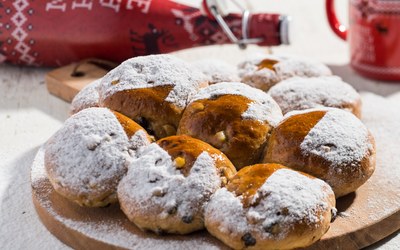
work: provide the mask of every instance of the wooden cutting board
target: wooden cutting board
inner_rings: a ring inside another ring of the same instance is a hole
[[[377,165],[376,170],[370,180],[354,193],[339,199],[337,203],[339,215],[331,225],[330,230],[316,243],[308,249],[359,249],[370,245],[400,229],[400,170],[398,170],[400,163],[400,155],[397,147],[400,136],[399,123],[389,111],[378,107],[387,99],[370,95],[363,96],[364,105],[363,120],[375,136],[377,148]],[[159,236],[141,231],[126,218],[117,205],[110,206],[106,208],[83,208],[65,199],[56,193],[48,181],[44,170],[43,151],[40,149],[33,164],[31,176],[33,201],[38,214],[43,223],[55,236],[68,245],[74,248],[85,249],[98,247],[102,249],[124,249],[128,248],[143,249],[223,249],[227,247],[204,231],[184,236],[175,236],[171,235]]]
[[[52,94],[68,102],[71,102],[74,96],[84,87],[88,84],[99,78],[103,77],[106,73],[118,65],[114,63],[109,61],[98,59],[92,58],[88,59],[62,67],[55,69],[47,73],[45,77],[45,81],[48,91]]]

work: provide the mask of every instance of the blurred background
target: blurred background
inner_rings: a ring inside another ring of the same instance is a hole
[[[253,12],[274,13],[278,13],[284,15],[288,15],[292,17],[290,36],[290,45],[282,45],[268,48],[251,45],[245,50],[239,50],[236,45],[222,45],[199,47],[175,52],[175,54],[189,61],[208,56],[215,57],[233,64],[236,64],[246,58],[261,52],[288,55],[293,55],[310,58],[327,64],[332,70],[334,74],[338,75],[351,84],[359,91],[367,91],[376,93],[384,96],[388,96],[399,91],[399,84],[395,84],[363,77],[355,73],[349,64],[350,60],[349,44],[336,36],[329,26],[326,14],[324,0],[235,0],[241,3],[247,2],[253,8]],[[348,10],[349,0],[335,0],[335,7],[338,18],[346,27],[348,23]],[[174,0],[177,2],[197,7],[201,4],[202,0]],[[229,10],[236,12],[240,11],[234,5],[232,0],[226,0]]]
[[[339,39],[332,31],[329,26],[325,12],[325,1],[321,0],[246,0],[248,1],[236,0],[239,2],[248,2],[253,8],[253,12],[279,13],[284,15],[288,15],[292,17],[291,44],[287,46],[284,45],[272,48],[273,53],[294,54],[308,57],[331,64],[345,64],[349,62],[348,51],[348,47],[347,43]],[[344,24],[348,24],[348,0],[336,0],[336,8],[339,18]],[[198,7],[202,0],[176,0],[176,2]],[[226,0],[230,10],[237,12],[238,10],[230,0]],[[257,49],[250,46],[249,51],[244,51],[244,55],[252,52]],[[217,53],[221,46],[215,46],[215,53]],[[235,58],[227,58],[227,60],[232,60],[236,61]],[[229,57],[229,54],[224,53],[224,55]],[[205,48],[198,48],[201,50]]]

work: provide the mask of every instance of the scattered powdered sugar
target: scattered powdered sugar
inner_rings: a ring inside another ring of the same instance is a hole
[[[193,67],[197,68],[198,69],[204,73],[205,75],[209,77],[209,81],[212,85],[213,84],[220,82],[236,82],[240,81],[240,79],[237,72],[235,67],[223,61],[216,59],[203,59],[192,62]]]
[[[365,125],[357,118],[349,112],[338,109],[330,108],[323,117],[309,132],[300,145],[303,154],[308,155],[312,154],[317,155],[333,163],[333,166],[338,166],[350,164],[355,161],[360,161],[367,153],[368,149],[373,148],[368,141],[368,131]]]
[[[337,216],[347,218],[345,217],[349,217],[352,215],[350,213],[346,212],[339,212],[337,215]]]
[[[281,110],[276,102],[266,93],[258,89],[249,86],[243,83],[235,82],[225,82],[212,85],[202,89],[191,99],[191,103],[198,100],[209,99],[224,95],[238,95],[246,97],[252,101],[249,105],[248,109],[242,114],[242,119],[250,119],[264,121],[268,121],[274,127],[282,118],[282,114]]]
[[[378,217],[382,214],[388,216],[393,214],[394,208],[400,208],[400,156],[400,116],[399,112],[400,108],[400,95],[394,98],[386,98],[370,93],[362,93],[364,107],[362,115],[363,121],[374,136],[376,145],[376,168],[374,173],[369,181],[370,192],[375,195],[368,197],[368,205],[375,202],[379,210],[380,214],[371,214],[370,216]],[[382,187],[386,187],[386,191],[382,191]],[[386,197],[383,197],[383,192]],[[390,210],[387,213],[386,209]]]
[[[92,107],[98,107],[99,105],[99,94],[98,89],[100,85],[102,79],[98,79],[85,86],[74,98],[71,103],[70,109],[70,113],[73,114],[77,113],[81,110]]]
[[[212,194],[220,187],[221,183],[217,170],[214,159],[206,152],[201,153],[196,160],[191,169],[188,176],[185,177],[176,167],[168,153],[154,142],[148,146],[141,149],[138,158],[133,160],[130,165],[127,175],[121,181],[118,188],[118,196],[121,203],[125,204],[125,208],[131,209],[130,213],[134,211],[139,211],[139,214],[153,213],[161,208],[162,212],[158,214],[154,214],[154,220],[152,223],[158,224],[160,220],[164,220],[169,217],[184,218],[182,217],[193,218],[199,214],[203,214],[203,203],[207,201]],[[176,211],[173,213],[169,212],[172,210]]]
[[[265,103],[252,102],[254,103],[250,103],[248,109],[242,114],[242,118],[245,119],[253,119],[261,121],[268,121],[268,123],[274,127],[281,121],[282,117],[282,113],[279,107],[280,106],[275,106],[276,103],[272,103],[263,102]]]
[[[138,150],[139,149],[150,144],[150,141],[149,141],[147,132],[145,130],[139,129],[141,130],[136,131],[134,135],[129,139],[129,145],[130,143],[129,151],[132,156],[136,156],[136,154]]]
[[[46,145],[46,162],[52,162],[51,168],[47,167],[48,174],[62,186],[67,188],[77,194],[89,194],[95,185],[97,190],[106,190],[110,188],[115,188],[119,180],[125,173],[127,169],[127,162],[130,158],[129,151],[132,148],[125,132],[115,116],[110,110],[102,108],[88,108],[74,115],[67,119],[64,125],[49,141]]]
[[[44,155],[45,149],[44,151],[44,146],[43,146],[39,148],[39,149],[32,164],[31,173],[31,182],[33,186],[34,184],[35,183],[41,181],[47,178],[47,174],[45,169],[44,166]]]
[[[325,218],[319,215],[331,208],[327,201],[327,196],[334,193],[330,187],[324,182],[318,179],[312,179],[297,172],[289,169],[279,169],[273,173],[257,191],[252,200],[253,204],[248,208],[244,208],[241,202],[241,196],[237,197],[225,188],[218,190],[212,197],[206,209],[205,216],[206,221],[217,221],[221,222],[219,230],[224,233],[233,232],[237,233],[238,235],[250,232],[258,232],[266,238],[283,239],[290,231],[294,223],[304,221],[311,226],[319,223]],[[272,227],[278,225],[279,229],[273,233]]]
[[[310,224],[314,224],[320,222],[323,218],[318,216],[320,211],[326,211],[329,207],[326,202],[327,194],[333,194],[332,189],[323,181],[316,178],[312,179],[297,172],[287,169],[279,169],[271,175],[259,189],[253,199],[253,202],[261,198],[260,203],[256,206],[249,209],[248,211],[259,215],[257,217],[263,218],[263,227],[265,228],[276,223],[281,223],[285,224],[284,228],[289,228],[292,223],[303,220]],[[284,215],[282,210],[286,210],[289,216]],[[264,211],[268,211],[267,215]]]
[[[312,108],[316,108],[325,106],[330,107],[341,107],[345,104],[354,104],[361,100],[360,96],[352,86],[344,82],[338,76],[323,76],[319,77],[313,77],[309,78],[301,77],[294,77],[280,82],[271,88],[268,92],[280,106],[284,114],[293,110],[300,110]]]
[[[216,191],[211,197],[211,199],[205,208],[205,213],[204,213],[206,228],[208,224],[216,221],[220,222],[219,231],[226,234],[235,232],[235,234],[241,235],[249,232],[252,225],[247,222],[246,217],[246,211],[241,201],[240,197],[236,197],[233,193],[229,192],[225,187]]]
[[[207,84],[207,76],[190,66],[190,64],[171,55],[151,55],[132,58],[124,62],[104,76],[101,82],[100,91],[100,98],[103,100],[117,92],[133,89],[142,88],[147,88],[159,86],[172,86],[173,88],[165,100],[172,103],[181,108],[185,107],[189,98],[197,92],[202,85]]]

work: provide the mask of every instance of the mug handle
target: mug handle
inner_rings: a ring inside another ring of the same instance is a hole
[[[334,0],[326,0],[326,12],[329,24],[331,28],[337,36],[344,40],[347,40],[347,28],[342,24],[338,21],[335,11],[334,6]]]

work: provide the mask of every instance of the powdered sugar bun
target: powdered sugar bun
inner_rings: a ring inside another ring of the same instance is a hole
[[[299,110],[324,107],[333,107],[348,110],[358,117],[361,117],[361,97],[353,87],[346,83],[336,76],[322,76],[320,77],[312,77],[308,78],[302,77],[294,77],[280,82],[271,88],[268,92],[280,106],[284,114],[294,110]]]
[[[137,57],[127,60],[104,76],[101,82],[100,91],[100,102],[102,106],[115,110],[126,115],[137,122],[145,128],[149,133],[154,135],[158,138],[162,138],[170,135],[174,135],[183,111],[187,104],[190,97],[197,93],[200,88],[208,85],[207,78],[205,75],[193,68],[187,63],[177,58],[170,55],[152,55],[148,56]]]
[[[209,77],[209,84],[213,84],[221,82],[238,82],[241,80],[240,79],[237,72],[236,67],[221,60],[215,59],[203,59],[192,62],[193,67],[197,68],[207,76]]]
[[[337,198],[353,192],[360,186],[367,181],[374,171],[375,167],[375,145],[373,137],[363,123],[351,113],[335,108],[326,108],[322,109],[314,109],[292,112],[288,113],[282,121],[271,134],[270,144],[265,154],[263,162],[270,162],[279,163],[294,169],[305,172],[326,181],[333,189]]]
[[[226,187],[219,190],[213,195],[205,210],[205,224],[208,231],[233,249],[290,249],[308,246],[319,239],[328,230],[332,216],[335,212],[335,199],[332,189],[325,182],[302,173],[289,169],[277,164],[258,164],[243,168],[231,180]]]
[[[71,103],[70,109],[70,113],[71,115],[76,113],[84,109],[92,107],[99,107],[99,96],[98,87],[100,86],[101,80],[102,79],[97,79],[84,87],[73,99]]]
[[[46,144],[45,151],[45,166],[50,181],[57,192],[63,196],[83,206],[97,207],[106,205],[117,201],[116,190],[118,183],[127,170],[127,166],[131,158],[135,153],[137,149],[150,143],[150,139],[144,129],[126,117],[122,115],[104,108],[89,108],[81,111],[67,119],[62,128],[53,135]]]
[[[218,83],[203,89],[196,95],[191,100],[183,115],[179,125],[178,134],[187,134],[211,144],[225,153],[235,166],[238,169],[244,166],[256,163],[260,158],[263,150],[267,143],[272,128],[281,120],[282,116],[281,110],[277,104],[269,95],[262,91],[251,87],[245,84],[232,82],[234,83]]]
[[[236,172],[231,162],[219,151],[204,142],[183,135],[168,137],[141,149],[138,158],[132,161],[127,174],[121,181],[118,187],[118,196],[122,210],[130,220],[143,230],[150,230],[157,233],[169,233],[186,234],[204,228],[203,208],[213,193],[227,182]]]
[[[308,77],[325,76],[333,74],[330,69],[322,63],[303,58],[282,56],[278,55],[269,55],[259,54],[238,64],[238,70],[241,81],[252,86],[266,91],[280,81],[296,76]]]

